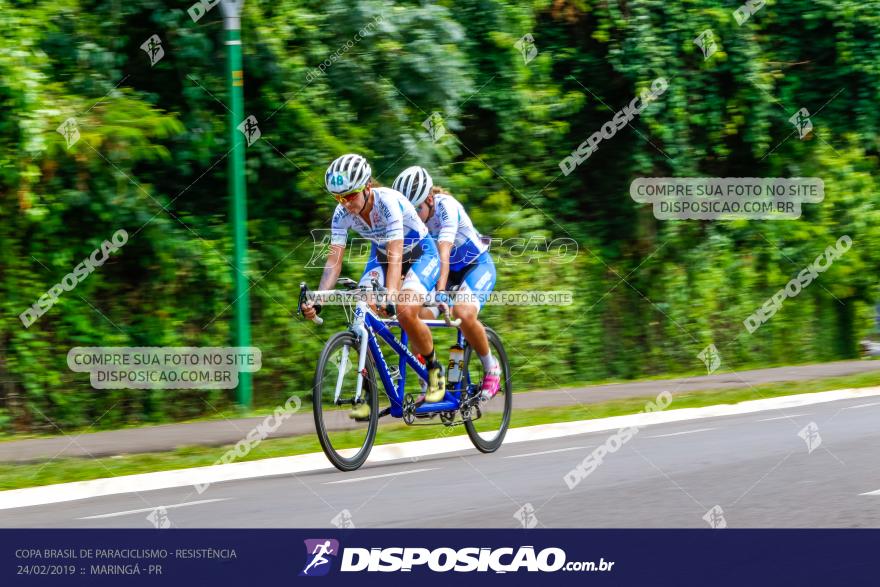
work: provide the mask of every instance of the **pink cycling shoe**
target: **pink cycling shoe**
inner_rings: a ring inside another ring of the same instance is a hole
[[[481,389],[481,398],[484,400],[488,400],[494,397],[498,393],[500,386],[500,378],[501,372],[500,368],[497,364],[486,373],[483,379]]]

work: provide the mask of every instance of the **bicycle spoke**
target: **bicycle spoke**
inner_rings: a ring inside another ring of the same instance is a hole
[[[501,369],[500,379],[501,383],[498,393],[490,399],[477,401],[471,410],[470,419],[466,424],[469,435],[479,450],[490,453],[499,447],[509,425],[512,399],[510,374],[508,361],[500,341],[496,334],[487,329],[491,350]],[[467,352],[465,379],[477,395],[485,372],[479,357],[473,352]]]
[[[322,356],[316,376],[314,398],[316,423],[325,453],[338,468],[357,468],[366,457],[375,434],[375,426],[369,410],[357,420],[351,417],[357,402],[373,407],[374,384],[369,377],[364,379],[359,399],[356,394],[358,375],[357,365],[358,351],[354,337],[349,333],[342,333],[330,341]]]

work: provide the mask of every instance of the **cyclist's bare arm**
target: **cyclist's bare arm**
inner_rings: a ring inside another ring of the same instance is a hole
[[[330,249],[321,280],[318,289],[322,291],[332,289],[341,273],[345,247],[340,245],[331,245]],[[317,315],[312,303],[307,301],[302,307],[303,314],[306,319],[311,320]]]
[[[437,242],[440,264],[440,272],[438,280],[435,287],[436,292],[440,292],[445,291],[449,274],[451,250],[453,246],[453,242],[442,241]],[[424,319],[432,319],[436,317],[430,308],[423,308],[420,312],[420,317]],[[438,306],[442,314],[448,311],[448,306],[444,303]]]
[[[330,249],[318,290],[329,290],[334,286],[341,273],[344,255],[345,247],[341,245],[331,245]]]
[[[440,274],[435,289],[438,292],[445,290],[448,279],[450,263],[449,262],[453,243],[444,241],[438,243],[438,248],[440,263]],[[434,319],[436,317],[430,308],[424,308],[419,312],[419,316],[423,319]],[[440,313],[443,313],[442,308]]]
[[[403,244],[402,239],[388,241],[386,245],[387,263],[385,285],[389,294],[392,294],[398,289],[401,282],[402,274]]]
[[[438,244],[438,248],[440,263],[440,274],[436,285],[436,289],[438,292],[443,291],[446,289],[450,265],[450,256],[453,242],[441,241]]]

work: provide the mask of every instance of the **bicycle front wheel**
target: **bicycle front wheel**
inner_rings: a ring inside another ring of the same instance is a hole
[[[479,451],[486,453],[494,452],[501,446],[510,423],[512,408],[512,391],[510,365],[500,338],[491,328],[485,327],[491,351],[501,367],[500,386],[498,393],[488,401],[480,400],[475,409],[479,408],[479,417],[465,420],[465,428],[472,442]],[[469,344],[464,353],[464,381],[467,387],[473,389],[478,394],[484,373],[481,361]]]
[[[357,420],[350,417],[354,404],[358,371],[359,346],[357,337],[352,332],[339,332],[327,342],[318,361],[313,388],[313,409],[316,428],[321,446],[325,454],[334,466],[343,471],[351,471],[359,468],[366,460],[372,447],[378,426],[378,394],[372,357],[368,355],[360,400],[370,407],[369,417]]]

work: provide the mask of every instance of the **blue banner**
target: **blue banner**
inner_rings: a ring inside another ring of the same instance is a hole
[[[380,581],[387,584],[448,585],[450,580],[487,584],[524,584],[550,580],[557,585],[799,585],[877,585],[879,530],[429,530],[114,530],[0,530],[0,585],[212,585],[252,586],[268,584],[352,584],[352,579],[368,585]]]

